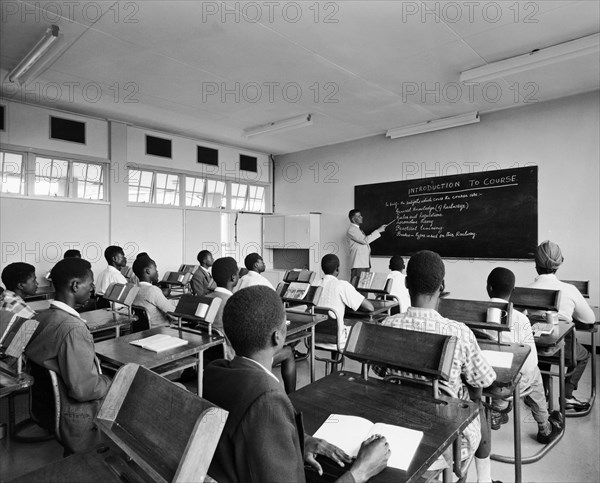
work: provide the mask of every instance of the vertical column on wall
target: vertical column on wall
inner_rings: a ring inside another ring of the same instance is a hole
[[[111,121],[109,129],[109,144],[110,172],[110,208],[109,231],[109,244],[118,243],[122,246],[128,241],[121,239],[123,232],[122,228],[127,222],[125,214],[128,200],[127,143],[127,125],[124,123]]]

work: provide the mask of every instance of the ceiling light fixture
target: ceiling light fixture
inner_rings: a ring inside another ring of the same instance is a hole
[[[429,121],[414,125],[387,130],[386,136],[392,139],[425,133],[440,130],[476,123],[480,122],[480,118],[478,112],[474,112],[466,114]]]
[[[47,29],[45,34],[29,53],[8,73],[7,78],[9,82],[17,82],[21,85],[32,79],[38,75],[50,65],[56,58],[59,52],[55,47],[59,42],[56,42],[63,37],[59,32],[59,26],[53,25]]]
[[[245,137],[250,137],[263,134],[299,128],[311,125],[313,124],[312,118],[312,114],[304,114],[304,115],[273,122],[255,127],[244,130]]]
[[[516,74],[525,71],[573,59],[583,55],[596,54],[600,51],[600,33],[588,36],[542,49],[536,50],[526,54],[495,62],[465,71],[461,72],[460,77],[460,82],[465,83],[483,82]]]

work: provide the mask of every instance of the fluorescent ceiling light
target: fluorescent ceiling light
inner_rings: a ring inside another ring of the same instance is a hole
[[[55,47],[59,44],[58,40],[62,38],[62,34],[59,34],[59,26],[53,25],[47,29],[45,34],[29,53],[11,70],[7,76],[8,81],[22,84],[38,75],[53,62],[56,58],[58,51]],[[52,55],[49,54],[52,50]]]
[[[600,53],[600,34],[595,34],[550,47],[533,51],[529,53],[489,64],[462,72],[460,75],[460,82],[464,83],[483,82],[516,74],[522,72],[576,58],[583,55],[596,54]]]
[[[387,131],[386,136],[392,139],[425,133],[440,130],[466,125],[480,122],[478,111],[465,114],[426,122],[410,126],[391,129]]]
[[[313,123],[311,114],[304,114],[304,115],[273,122],[244,130],[245,137],[250,137],[273,132],[282,131],[299,128],[314,124]]]

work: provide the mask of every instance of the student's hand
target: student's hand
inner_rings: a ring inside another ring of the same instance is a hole
[[[316,457],[318,455],[324,455],[331,459],[342,467],[344,467],[346,463],[352,463],[352,458],[339,448],[329,443],[322,439],[312,437],[305,434],[304,462],[314,468],[321,476],[323,472],[321,465],[317,462]]]
[[[362,443],[360,450],[350,472],[357,483],[365,482],[382,471],[387,465],[391,452],[388,444],[384,436],[380,435],[373,435]]]

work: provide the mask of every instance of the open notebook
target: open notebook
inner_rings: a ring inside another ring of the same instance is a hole
[[[132,341],[129,343],[157,353],[188,344],[187,340],[182,339],[164,334],[158,334],[145,338]]]
[[[423,436],[423,432],[403,427],[380,423],[375,424],[364,418],[347,415],[331,414],[314,435],[314,437],[323,439],[345,451],[350,457],[356,457],[362,443],[372,435],[377,434],[384,435],[392,452],[387,466],[403,470],[407,470],[410,464]]]

